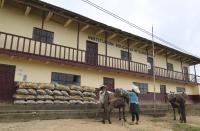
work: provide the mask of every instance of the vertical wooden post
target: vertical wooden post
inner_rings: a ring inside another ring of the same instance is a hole
[[[181,64],[182,76],[182,80],[184,80],[184,76],[183,67],[182,58],[180,58]]]
[[[130,72],[130,44],[129,39],[127,39],[128,49],[128,69]]]
[[[168,61],[168,57],[167,52],[166,50],[166,67],[168,71],[167,65]]]
[[[42,23],[41,28],[43,31],[44,27],[44,22],[45,16],[45,12],[43,10],[42,17]],[[41,53],[41,46],[42,48],[41,43],[42,45],[41,40],[42,36],[40,36],[40,40],[39,51],[39,56]],[[40,35],[42,35],[41,33]]]
[[[105,66],[107,66],[107,34],[108,34],[106,30],[105,32]]]
[[[77,26],[77,55],[76,53],[77,57],[76,55],[76,61],[78,61],[78,55],[79,51],[78,53],[79,45],[79,39],[80,27],[80,23],[78,23]]]
[[[41,29],[44,29],[44,25],[45,15],[45,11],[43,11],[42,14],[42,22]]]
[[[194,65],[195,78],[195,82],[197,83],[197,79],[196,70],[196,66]]]

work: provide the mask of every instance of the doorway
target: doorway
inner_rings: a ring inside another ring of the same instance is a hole
[[[86,64],[93,65],[97,65],[98,63],[98,44],[94,42],[88,41],[87,40],[86,47],[86,57],[85,55],[86,59]]]
[[[0,64],[0,101],[8,101],[13,100],[13,97],[12,97],[15,92],[15,86],[14,82],[15,70],[16,67],[11,65],[8,65]]]

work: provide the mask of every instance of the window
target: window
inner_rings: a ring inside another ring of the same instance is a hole
[[[108,86],[108,90],[110,91],[114,91],[114,79],[112,78],[104,77],[103,80],[104,85]]]
[[[173,68],[173,64],[169,63],[167,63],[167,70],[173,71],[174,69]]]
[[[67,74],[62,73],[52,72],[51,77],[51,82],[55,82],[61,84],[68,85],[66,84],[71,84],[80,85],[80,76],[79,75]]]
[[[132,83],[139,87],[140,93],[144,94],[148,93],[148,84],[146,83],[142,83],[134,82]]]
[[[180,93],[185,92],[185,88],[183,87],[176,87],[177,93]]]
[[[45,30],[34,27],[33,30],[32,38],[35,40],[47,43],[53,43],[54,36],[54,32],[52,32]]]
[[[160,85],[160,93],[161,93],[165,94],[166,92],[166,85]]]
[[[122,51],[121,49],[121,59],[124,60],[129,60],[128,57],[128,52],[126,51]],[[131,53],[129,53],[129,57],[131,61]]]

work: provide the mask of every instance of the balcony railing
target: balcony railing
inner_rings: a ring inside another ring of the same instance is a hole
[[[13,34],[6,33],[2,32],[0,32],[0,51],[2,52],[17,53],[22,55],[26,55],[37,56],[59,60],[75,63],[78,63],[90,66],[103,68],[114,69],[116,70],[142,74],[145,75],[152,76],[152,71],[149,71],[146,64],[144,64],[132,61],[123,60],[119,58],[109,56],[101,55],[103,54],[92,55],[88,55],[87,51],[70,47],[65,46],[51,43],[46,43],[34,40],[30,38]],[[192,83],[200,83],[200,76],[196,76],[192,74],[185,74],[181,72],[174,71],[170,71],[166,69],[158,67],[155,67],[155,74],[157,78],[171,79],[176,80]]]

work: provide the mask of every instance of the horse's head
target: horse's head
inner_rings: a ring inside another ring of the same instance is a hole
[[[167,94],[167,97],[169,101],[173,99],[175,97],[175,93],[170,91],[171,92]]]

